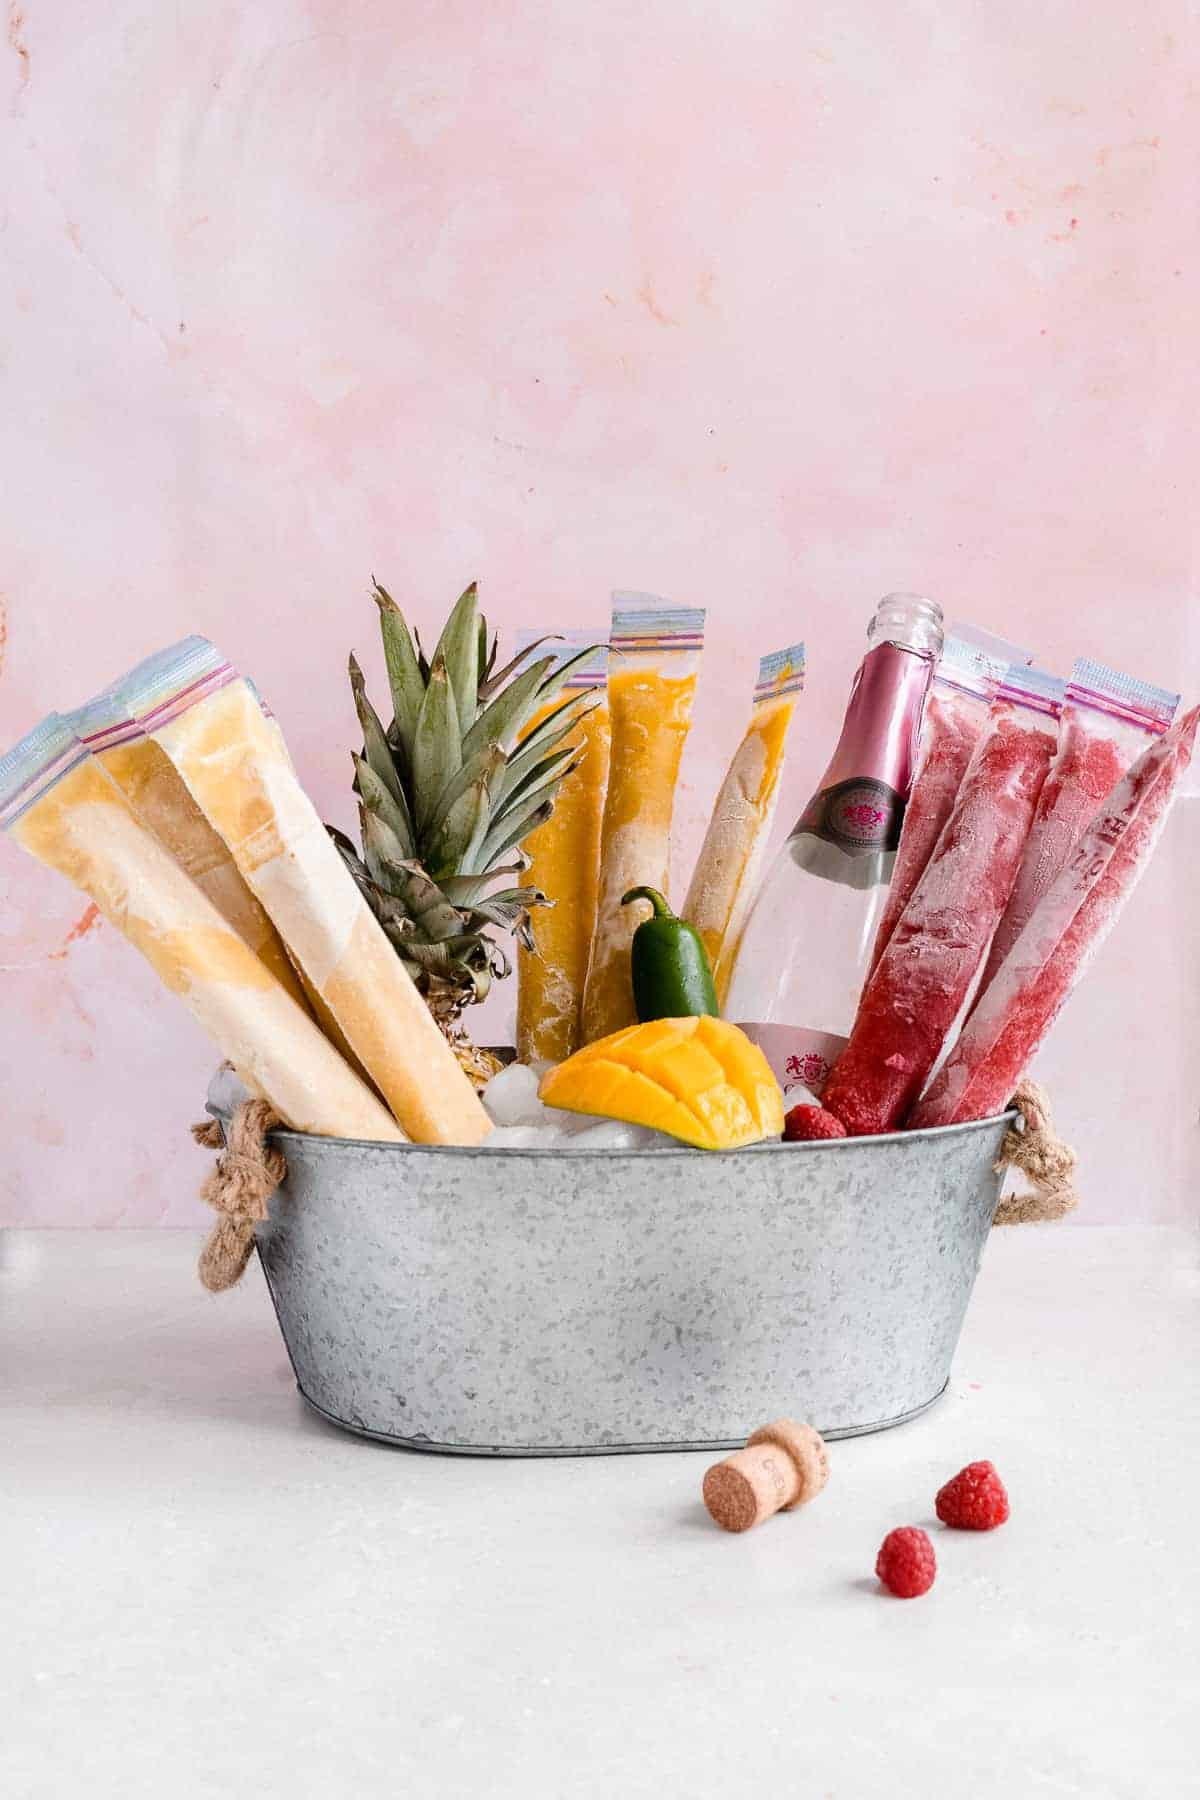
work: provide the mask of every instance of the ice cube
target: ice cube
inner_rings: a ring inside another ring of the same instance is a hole
[[[487,1085],[482,1096],[485,1109],[498,1127],[538,1126],[547,1123],[547,1110],[538,1098],[539,1077],[534,1070],[520,1063],[514,1063],[497,1073]]]
[[[552,1127],[537,1125],[498,1126],[481,1142],[480,1149],[551,1149],[560,1147],[562,1141],[559,1132]]]
[[[678,1143],[668,1135],[649,1128],[614,1120],[607,1120],[599,1123],[587,1123],[583,1129],[572,1132],[568,1140],[568,1147],[573,1150],[584,1149],[591,1151],[635,1151]]]

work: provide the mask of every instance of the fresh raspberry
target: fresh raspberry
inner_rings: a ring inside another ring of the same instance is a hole
[[[992,1530],[1010,1517],[1009,1500],[1003,1484],[993,1464],[984,1459],[966,1466],[938,1492],[935,1505],[938,1518],[953,1528],[980,1531]]]
[[[932,1588],[936,1574],[936,1560],[933,1546],[927,1533],[919,1527],[907,1526],[892,1530],[885,1538],[878,1554],[875,1571],[881,1582],[894,1594],[903,1598],[918,1597]]]
[[[809,1141],[847,1137],[845,1126],[833,1115],[821,1106],[801,1104],[792,1108],[785,1117],[783,1135],[785,1141]]]

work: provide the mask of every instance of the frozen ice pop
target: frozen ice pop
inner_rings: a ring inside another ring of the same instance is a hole
[[[347,1066],[310,1017],[137,816],[125,795],[86,751],[65,722],[52,716],[0,761],[0,824],[32,855],[64,875],[91,898],[104,916],[144,955],[166,987],[181,999],[249,1086],[294,1128],[325,1136],[401,1142],[405,1137],[381,1103]]]
[[[153,657],[66,718],[67,724],[130,802],[136,814],[296,1001],[306,1007],[301,982],[268,915],[244,881],[223,841],[199,809],[172,763],[135,718],[144,680],[153,678]]]
[[[630,974],[630,944],[644,913],[640,904],[623,907],[622,896],[635,886],[649,886],[668,893],[670,836],[675,789],[695,693],[697,664],[703,643],[704,610],[669,606],[651,596],[618,592],[613,598],[611,649],[607,687],[611,724],[609,776],[602,823],[599,897],[583,1009],[583,1041],[588,1044],[636,1022]]]
[[[803,643],[766,655],[760,660],[749,725],[724,777],[681,914],[699,931],[708,955],[719,1002],[725,1000],[775,812],[795,698],[804,684],[805,652]]]
[[[1174,717],[1180,695],[1134,679],[1088,659],[1077,660],[1068,684],[1057,752],[1041,794],[1014,889],[992,943],[980,991],[986,988],[1031,916],[1038,901],[1057,878],[1101,804],[1151,737],[1164,733]]]
[[[998,690],[987,729],[975,749],[951,813],[922,876],[862,996],[850,1038],[824,1089],[821,1102],[856,1136],[897,1129],[925,1085],[961,1013],[1011,890],[1037,799],[1055,748],[1055,700],[1033,692],[1035,671],[1018,670]]]
[[[491,1125],[471,1085],[354,882],[295,775],[277,728],[267,722],[247,682],[204,641],[200,650],[190,642],[164,663],[159,700],[144,714],[143,723],[174,764],[202,811],[224,839],[239,869],[363,1066],[408,1135],[418,1142],[477,1144]]]
[[[1041,899],[976,1005],[954,1050],[909,1121],[914,1128],[990,1117],[1002,1111],[1056,1016],[1111,928],[1149,860],[1166,819],[1172,797],[1190,761],[1200,715],[1200,707],[1188,713],[1164,737],[1154,740],[1110,793],[1067,864]]]
[[[934,676],[922,729],[919,761],[908,803],[892,876],[872,953],[868,975],[874,970],[925,868],[950,813],[971,756],[987,724],[992,685],[1011,663],[1021,664],[1024,655],[1007,645],[1012,654],[998,665],[992,654],[960,636],[947,636]]]
[[[601,827],[609,760],[610,719],[606,697],[587,712],[567,742],[581,747],[581,759],[561,784],[551,816],[521,846],[531,860],[523,879],[546,894],[552,905],[530,913],[535,950],[518,950],[517,1048],[520,1062],[561,1062],[580,1048],[584,990],[597,910]],[[567,689],[587,689],[604,676],[606,650],[601,642],[594,659],[579,665],[565,684]],[[603,639],[602,632],[564,634],[560,653],[565,659]],[[527,732],[533,732],[562,702],[559,697],[532,717]]]

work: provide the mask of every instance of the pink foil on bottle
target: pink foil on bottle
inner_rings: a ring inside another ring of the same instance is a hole
[[[1006,702],[994,703],[989,726],[977,746],[932,855],[863,994],[850,1038],[823,1091],[822,1102],[855,1136],[897,1129],[921,1092],[956,1023],[1011,892],[1039,794],[1057,741],[1026,709]]]
[[[1078,844],[1066,867],[1042,898],[973,1011],[957,1045],[908,1123],[914,1128],[943,1125],[992,1116],[1003,1110],[1057,1015],[1107,935],[1150,859],[1181,777],[1190,761],[1200,715],[1198,707],[1148,748],[1115,787]]]

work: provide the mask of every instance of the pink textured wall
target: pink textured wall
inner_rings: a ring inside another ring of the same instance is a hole
[[[1195,11],[1182,0],[1036,5],[698,0],[393,4],[383,0],[108,0],[103,8],[9,0],[0,125],[3,482],[8,514],[0,743],[185,631],[207,632],[255,677],[281,716],[302,772],[328,817],[344,821],[352,722],[343,669],[352,643],[378,668],[366,581],[374,571],[428,623],[473,575],[502,625],[603,622],[611,585],[639,586],[710,608],[710,647],[679,821],[683,865],[741,721],[758,653],[803,634],[811,662],[785,811],[817,773],[875,597],[891,587],[923,587],[956,614],[1028,641],[1054,667],[1084,651],[1196,690],[1200,671],[1189,613],[1197,456]],[[107,927],[88,930],[80,899],[0,844],[1,1222],[196,1222],[199,1156],[184,1140],[214,1058],[196,1031]],[[1199,805],[1178,808],[1162,858],[1045,1059],[1064,1124],[1082,1141],[1091,1218],[1185,1216],[1195,1094],[1175,1046],[1193,1043],[1200,958],[1187,901],[1200,871]]]

